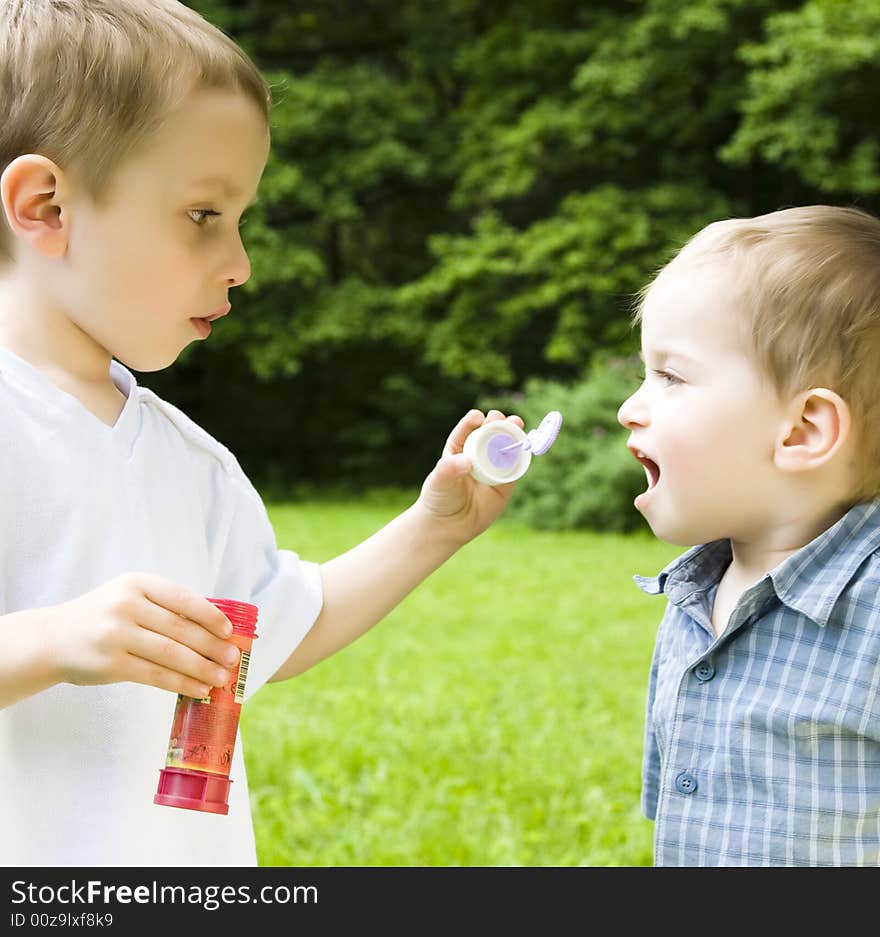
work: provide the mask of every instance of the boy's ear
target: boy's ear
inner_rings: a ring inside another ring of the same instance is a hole
[[[792,472],[804,471],[818,467],[826,463],[839,452],[849,437],[851,429],[851,418],[849,406],[836,392],[825,388],[813,388],[797,396],[793,402],[792,418],[781,431],[774,450],[774,462],[779,469]]]
[[[0,195],[7,223],[15,235],[43,257],[52,258],[61,256],[66,252],[68,235],[65,214],[59,196],[59,184],[63,184],[63,172],[50,160],[37,154],[26,154],[18,157],[7,166],[0,178]]]

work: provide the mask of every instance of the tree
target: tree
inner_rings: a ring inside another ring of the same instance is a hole
[[[530,378],[578,380],[599,350],[626,354],[635,344],[628,317],[633,295],[682,242],[711,219],[828,200],[880,208],[872,93],[880,64],[876,35],[880,11],[871,1],[649,0],[634,3],[504,0],[454,0],[441,4],[408,0],[323,0],[316,2],[203,0],[190,4],[241,41],[275,86],[272,155],[246,233],[255,273],[231,315],[206,344],[188,353],[182,366],[147,382],[186,406],[237,453],[257,480],[275,472],[309,480],[344,477],[356,483],[416,482],[432,463],[448,426],[475,400],[523,388]]]

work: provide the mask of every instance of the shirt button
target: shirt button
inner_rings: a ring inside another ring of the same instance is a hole
[[[690,773],[686,771],[679,774],[675,779],[675,787],[678,792],[684,794],[693,794],[697,789],[697,782],[695,777]]]
[[[711,680],[715,674],[715,669],[711,662],[707,661],[703,661],[694,668],[694,674],[700,682],[705,682]]]

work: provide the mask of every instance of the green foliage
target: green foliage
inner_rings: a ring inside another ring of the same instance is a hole
[[[393,0],[197,0],[193,5],[237,39],[262,67],[274,90],[272,155],[243,235],[252,257],[253,279],[233,295],[234,311],[169,374],[149,375],[144,382],[187,408],[235,451],[256,480],[418,484],[452,425],[479,398],[522,390],[531,379],[573,383],[597,354],[626,355],[634,346],[628,320],[630,299],[677,246],[712,219],[765,213],[787,205],[833,201],[880,211],[880,143],[874,117],[874,89],[880,77],[880,6],[872,0],[648,0],[638,3],[511,0],[451,0],[447,3]],[[223,389],[222,407],[205,396],[208,388]]]
[[[625,447],[629,433],[616,420],[617,408],[637,388],[640,364],[637,358],[598,359],[582,381],[569,385],[535,379],[526,383],[525,393],[518,398],[485,401],[485,406],[499,406],[522,416],[527,431],[535,427],[549,410],[559,410],[563,417],[562,429],[551,449],[543,456],[534,457],[528,472],[517,484],[515,495],[506,511],[510,517],[540,529],[587,528],[603,531],[625,532],[645,528],[645,522],[632,504],[634,497],[645,488],[645,471]]]
[[[568,373],[579,371],[597,349],[624,347],[630,340],[628,309],[633,294],[690,234],[728,208],[721,197],[693,186],[665,185],[629,192],[610,185],[566,196],[553,218],[538,220],[521,231],[504,221],[496,211],[477,217],[473,234],[466,236],[436,236],[429,244],[437,262],[428,275],[398,290],[397,300],[414,314],[420,314],[434,322],[427,336],[426,357],[445,373],[487,379],[497,386],[511,385],[527,374],[541,373],[549,363],[566,366]]]
[[[880,193],[880,137],[877,132],[875,89],[880,81],[880,6],[873,0],[809,0],[800,9],[767,17],[765,41],[743,44],[739,56],[750,67],[746,92],[739,105],[744,120],[721,155],[738,166],[755,157],[792,170],[821,192],[866,195]]]

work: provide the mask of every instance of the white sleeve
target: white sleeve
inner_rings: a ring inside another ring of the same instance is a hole
[[[216,530],[215,552],[217,573],[214,597],[250,602],[258,607],[257,637],[254,641],[246,679],[245,699],[249,698],[273,676],[309,631],[322,608],[323,594],[319,563],[303,561],[292,551],[278,548],[275,533],[261,498],[234,459],[226,460],[223,498],[232,500],[231,511],[224,511],[225,529]]]

